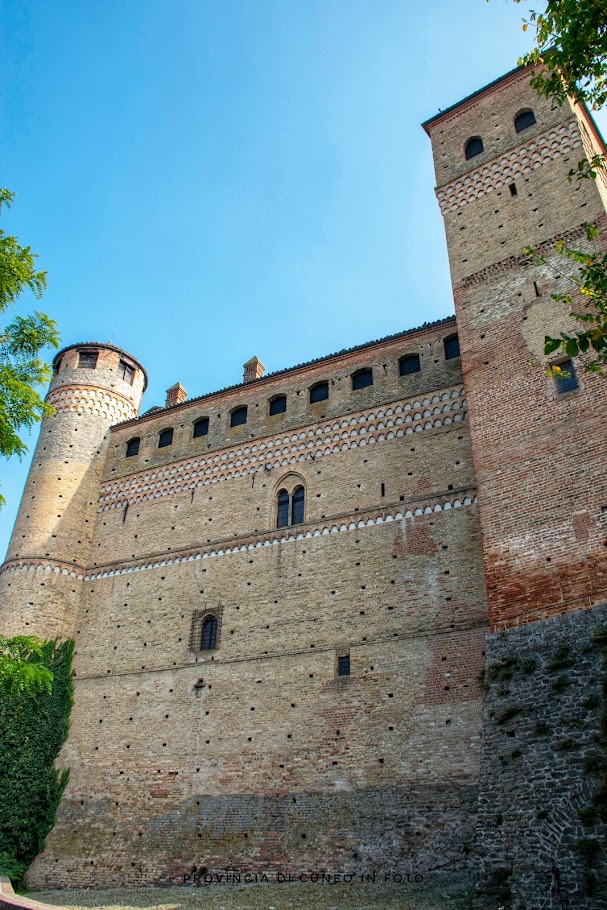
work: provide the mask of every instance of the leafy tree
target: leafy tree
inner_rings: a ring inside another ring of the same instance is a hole
[[[6,325],[0,325],[0,455],[10,458],[13,454],[21,458],[28,448],[19,435],[21,428],[30,428],[44,416],[54,414],[53,408],[45,403],[36,388],[49,380],[52,368],[38,356],[46,345],[58,347],[59,337],[56,323],[43,313],[37,311],[27,316],[16,315]],[[39,299],[46,286],[46,272],[37,270],[35,264],[36,255],[31,252],[31,248],[21,246],[16,237],[0,231],[0,316],[14,306],[24,291],[29,290]],[[6,189],[0,189],[0,213],[3,205],[9,208],[15,194]],[[5,500],[0,495],[0,506]]]
[[[44,654],[44,642],[33,636],[17,636],[9,639],[0,634],[0,698],[4,696],[17,697],[24,694],[29,695],[34,695],[41,692],[49,694],[52,689],[53,675],[50,669],[42,662]]]
[[[530,11],[529,20],[524,20],[523,29],[527,31],[530,25],[536,28],[534,49],[520,59],[519,64],[544,65],[535,71],[530,80],[537,93],[562,106],[568,95],[596,110],[607,104],[607,0],[549,0],[543,12]],[[560,349],[570,357],[590,353],[585,369],[607,375],[607,254],[571,249],[561,242],[556,245],[557,252],[579,266],[578,272],[566,276],[576,288],[576,300],[569,294],[551,294],[552,298],[569,306],[571,316],[585,327],[573,334],[563,333],[558,339],[546,335],[544,352],[549,355]],[[569,173],[569,179],[595,179],[607,176],[607,162],[604,155],[597,153],[589,159],[584,157]],[[537,263],[546,264],[546,260],[530,247],[525,252]],[[597,236],[596,228],[585,224],[587,240],[591,243]],[[580,295],[584,303],[585,312],[578,312]],[[558,372],[558,366],[551,369]]]

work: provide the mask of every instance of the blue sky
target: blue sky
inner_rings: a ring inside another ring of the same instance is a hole
[[[432,0],[425,4],[396,0],[179,0],[0,0],[0,54],[1,182],[19,195],[1,225],[39,253],[39,266],[48,270],[48,289],[41,308],[60,323],[63,345],[83,340],[113,341],[144,362],[151,377],[143,408],[163,403],[165,389],[180,380],[192,397],[242,380],[242,363],[257,354],[269,372],[444,316],[453,311],[443,227],[435,198],[430,145],[419,123],[515,66],[532,39],[522,32],[521,17],[528,7],[503,0]],[[27,471],[26,460],[0,463],[0,481],[8,503],[0,514],[0,551],[5,551]],[[36,304],[24,298],[20,312]]]

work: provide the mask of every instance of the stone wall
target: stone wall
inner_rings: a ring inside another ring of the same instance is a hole
[[[607,765],[606,740],[600,736],[600,713],[604,711],[607,671],[601,646],[593,639],[599,629],[607,627],[607,607],[603,606],[487,636],[486,693],[483,710],[484,726],[476,849],[480,867],[476,906],[493,910],[500,900],[513,910],[534,910],[541,907],[561,907],[573,910],[596,910],[607,907],[607,826],[597,815],[596,799],[602,786]]]

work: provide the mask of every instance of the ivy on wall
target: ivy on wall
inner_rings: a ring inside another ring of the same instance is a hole
[[[23,886],[23,879],[28,866],[43,848],[45,839],[54,824],[57,808],[68,779],[69,770],[56,770],[54,762],[67,735],[73,698],[72,666],[73,641],[49,641],[44,643],[39,661],[51,671],[54,677],[51,693],[3,695],[0,701],[0,875],[8,875],[15,887]]]

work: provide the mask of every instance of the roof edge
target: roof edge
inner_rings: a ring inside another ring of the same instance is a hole
[[[112,426],[111,430],[123,427],[156,417],[162,412],[169,411],[173,413],[179,410],[229,392],[239,389],[250,389],[282,376],[350,354],[378,345],[402,338],[443,325],[456,324],[456,315],[451,315],[428,323],[371,341],[362,343],[346,349],[270,373],[248,382],[242,382],[192,398],[186,400],[169,408],[164,408],[159,406],[159,410],[151,414],[147,413]]]
[[[525,70],[532,70],[534,66],[523,64],[518,66],[488,83],[484,86],[443,110],[424,121],[421,125],[428,136],[430,136],[429,126],[452,114],[455,110],[475,100],[479,97],[504,81],[512,79]]]
[[[74,349],[92,347],[107,349],[124,355],[134,362],[142,372],[144,377],[143,393],[146,391],[148,384],[148,376],[146,368],[142,365],[140,361],[129,352],[117,346],[110,343],[106,343],[95,341],[84,341],[68,345],[59,350],[53,359],[52,363],[53,367],[62,355],[67,352]]]

